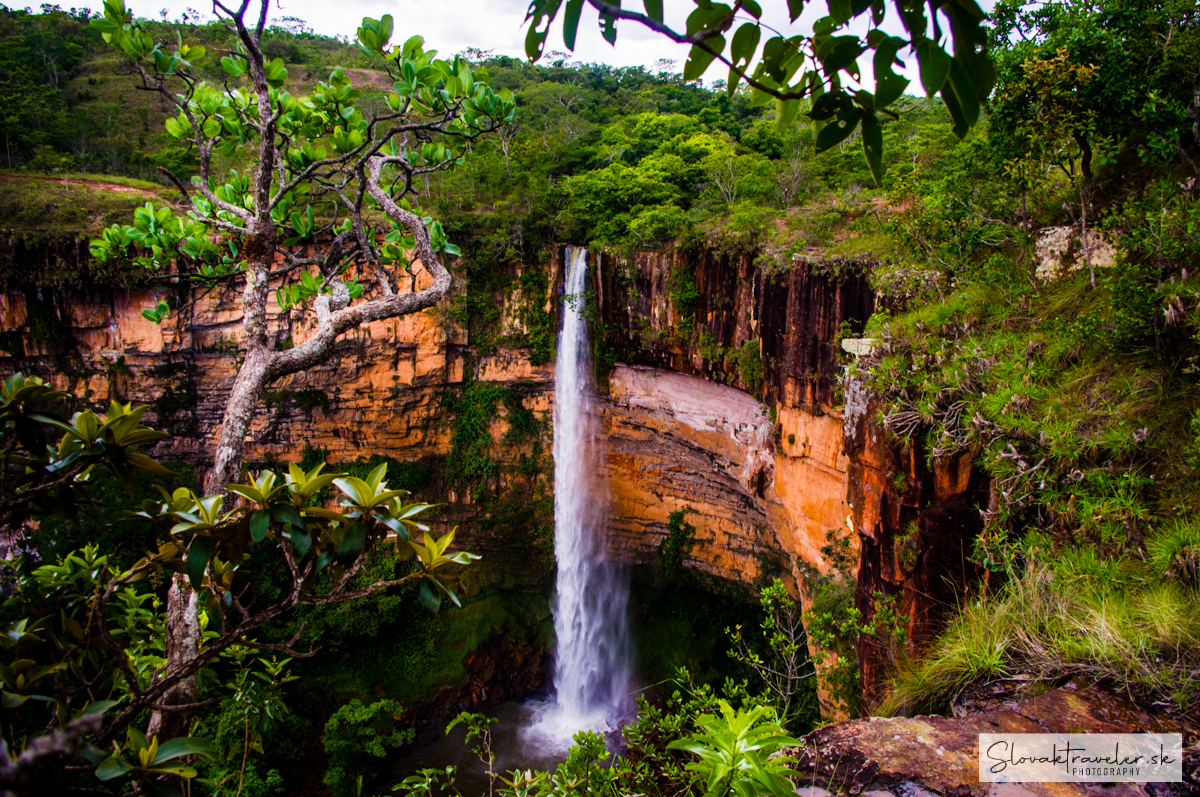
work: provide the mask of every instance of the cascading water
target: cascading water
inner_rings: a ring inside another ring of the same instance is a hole
[[[538,736],[565,746],[580,729],[605,730],[612,728],[629,700],[630,676],[627,634],[627,585],[618,568],[608,560],[604,531],[606,490],[595,478],[600,455],[591,412],[591,366],[586,323],[582,313],[587,269],[587,249],[568,247],[566,254],[567,268],[562,327],[558,343],[554,413],[555,517],[555,552],[557,563],[556,601],[554,619],[557,642],[554,676],[555,701],[532,729]]]

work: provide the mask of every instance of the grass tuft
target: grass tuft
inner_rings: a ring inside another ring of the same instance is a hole
[[[895,675],[889,697],[879,709],[883,715],[902,715],[945,710],[957,694],[969,685],[1020,674],[1047,682],[1075,676],[1105,681],[1148,703],[1189,710],[1200,696],[1200,685],[1194,675],[1200,667],[1200,613],[1194,611],[1200,596],[1193,584],[1154,578],[1149,568],[1105,561],[1089,553],[1030,563],[1022,574],[991,599],[979,599],[964,608],[921,660],[904,663]]]

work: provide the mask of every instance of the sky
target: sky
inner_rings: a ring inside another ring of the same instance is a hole
[[[395,20],[394,43],[417,33],[424,36],[427,44],[446,56],[471,48],[524,58],[524,20],[529,0],[274,0],[269,18],[299,17],[320,34],[353,37],[364,16],[378,18],[390,12]],[[609,63],[615,66],[641,65],[658,72],[660,60],[675,61],[667,71],[681,72],[688,48],[674,43],[634,22],[618,22],[618,36],[615,48],[600,37],[597,12],[585,2],[574,53],[568,60]],[[782,33],[811,32],[812,22],[826,13],[824,3],[810,3],[796,24],[788,21],[785,0],[762,0],[764,22]],[[212,19],[212,7],[201,0],[126,0],[127,7],[138,17],[158,17],[161,9],[167,10],[169,19],[178,19],[183,12],[195,8],[205,19]],[[664,0],[667,25],[683,31],[687,14],[696,7],[692,0]],[[547,51],[563,50],[560,12],[547,43]],[[865,86],[873,86],[869,54],[860,60]],[[725,77],[728,73],[718,64],[710,68],[704,79],[708,83]],[[883,29],[898,34],[901,29],[891,8]],[[85,0],[70,5],[101,10],[103,0]],[[896,71],[907,73],[916,87],[915,58],[912,64]],[[636,0],[629,0],[624,7],[641,11],[643,6]],[[863,33],[867,26],[862,22],[855,33]],[[984,7],[990,8],[995,0],[985,0]]]

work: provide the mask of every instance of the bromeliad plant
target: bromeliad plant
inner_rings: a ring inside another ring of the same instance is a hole
[[[703,731],[686,739],[670,743],[667,747],[692,753],[698,760],[688,765],[688,769],[698,776],[705,791],[705,797],[713,797],[770,795],[774,797],[791,797],[796,788],[788,777],[789,770],[786,765],[794,759],[773,755],[786,746],[795,746],[799,742],[786,734],[773,718],[773,709],[762,705],[734,710],[727,701],[721,700],[718,705],[722,715],[702,715],[694,721]]]
[[[16,562],[6,574],[8,597],[0,607],[0,750],[24,752],[0,756],[0,792],[46,793],[47,763],[77,756],[76,767],[94,766],[100,780],[132,779],[143,793],[154,793],[171,781],[196,775],[187,757],[213,755],[211,745],[178,733],[169,741],[159,720],[142,727],[147,713],[173,704],[185,708],[211,700],[202,686],[221,679],[196,677],[203,671],[243,665],[252,650],[304,657],[292,649],[300,634],[284,645],[259,642],[260,630],[295,607],[339,603],[419,580],[421,605],[436,612],[444,595],[457,604],[454,570],[479,557],[450,550],[456,532],[435,537],[421,518],[432,506],[405,502],[407,491],[389,489],[383,465],[362,479],[292,466],[284,476],[263,471],[223,495],[202,495],[183,488],[146,499],[130,515],[131,543],[148,545],[147,553],[125,570],[95,544],[34,569]],[[71,397],[51,390],[37,379],[16,374],[0,385],[0,500],[5,524],[14,529],[49,512],[77,509],[88,502],[87,477],[94,467],[109,467],[137,495],[130,468],[168,476],[170,472],[135,448],[165,436],[140,424],[143,409],[114,403],[104,419],[85,409],[67,419],[53,409]],[[184,660],[169,656],[171,606],[164,607],[158,593],[168,573],[183,578],[197,607],[196,654]],[[367,583],[361,576],[370,556],[381,545],[392,545],[410,569],[405,575]],[[267,602],[257,593],[243,567],[251,556],[287,574],[282,594]],[[257,659],[273,682],[286,678],[276,666]],[[335,506],[320,506],[322,493],[332,488],[339,496]],[[228,507],[230,495],[241,498],[240,505]]]

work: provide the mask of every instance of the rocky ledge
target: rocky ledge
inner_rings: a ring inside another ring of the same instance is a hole
[[[803,738],[801,746],[784,752],[794,757],[801,797],[825,797],[832,794],[848,794],[866,797],[933,797],[940,794],[961,797],[1072,797],[1079,795],[1114,797],[1178,797],[1200,793],[1197,769],[1200,759],[1196,730],[1163,716],[1152,716],[1134,706],[1128,699],[1096,686],[1073,682],[1039,695],[1015,700],[1005,688],[989,701],[993,707],[954,717],[872,718],[842,722],[819,729]],[[978,736],[983,733],[1137,733],[1141,732],[1184,733],[1185,745],[1185,782],[1175,784],[981,783],[978,776]]]

